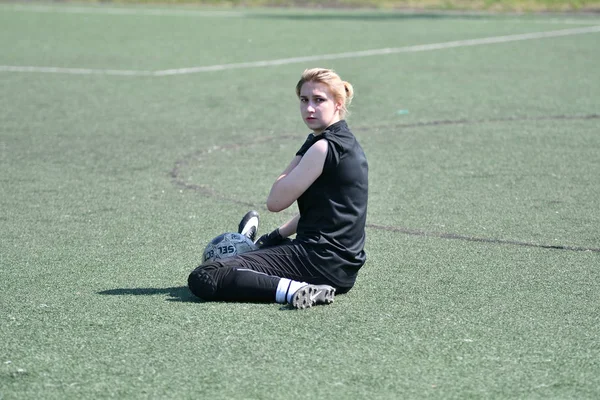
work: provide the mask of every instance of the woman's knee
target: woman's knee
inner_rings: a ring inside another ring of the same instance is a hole
[[[198,297],[205,300],[214,300],[217,290],[217,283],[214,274],[216,267],[211,265],[202,265],[193,270],[188,279],[188,287],[193,294]]]

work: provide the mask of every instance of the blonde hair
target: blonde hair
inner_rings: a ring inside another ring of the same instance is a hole
[[[349,82],[343,81],[340,77],[334,70],[321,68],[312,68],[304,71],[296,86],[296,93],[299,98],[302,86],[307,82],[315,82],[327,85],[334,97],[335,103],[341,103],[340,116],[342,119],[349,114],[348,109],[353,97],[354,93],[353,87]]]

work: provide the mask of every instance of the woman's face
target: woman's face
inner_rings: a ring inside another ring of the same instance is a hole
[[[299,97],[300,101],[300,109],[302,118],[306,124],[315,134],[319,134],[329,126],[339,121],[340,117],[339,112],[341,108],[341,104],[336,104],[333,95],[328,86],[322,83],[309,81],[304,83],[301,88]]]

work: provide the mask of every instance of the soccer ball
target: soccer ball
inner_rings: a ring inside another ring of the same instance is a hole
[[[232,257],[249,251],[256,250],[258,247],[247,237],[238,233],[223,233],[215,238],[208,244],[204,250],[202,260],[203,263],[210,261]]]

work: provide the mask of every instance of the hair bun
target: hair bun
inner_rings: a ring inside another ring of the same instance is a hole
[[[345,89],[347,100],[346,98],[346,102],[348,105],[351,101],[354,95],[354,91],[353,87],[349,82],[345,81],[343,81],[343,84]]]

